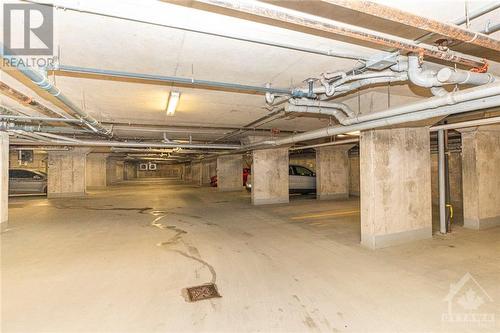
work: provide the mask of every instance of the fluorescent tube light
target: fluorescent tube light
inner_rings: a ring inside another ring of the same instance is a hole
[[[171,91],[169,95],[169,100],[168,98],[167,106],[166,111],[167,109],[167,115],[174,115],[179,101],[180,99],[180,92],[172,91]]]

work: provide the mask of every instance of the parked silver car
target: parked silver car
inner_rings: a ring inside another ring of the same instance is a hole
[[[289,193],[312,193],[316,191],[316,176],[314,172],[307,168],[303,166],[297,165],[289,165]],[[245,186],[248,191],[251,191],[252,185],[252,175],[249,175],[247,182]]]
[[[37,193],[42,194],[47,192],[47,176],[44,172],[26,169],[9,169],[9,194],[35,194]]]

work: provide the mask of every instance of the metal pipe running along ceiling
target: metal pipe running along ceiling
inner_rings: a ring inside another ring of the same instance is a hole
[[[347,24],[301,12],[257,1],[213,0],[196,0],[196,2],[240,12],[287,23],[311,29],[344,36],[368,42],[375,44],[402,50],[409,52],[421,53],[425,56],[433,58],[452,62],[466,66],[473,67],[481,67],[485,65],[484,60],[472,56],[466,55],[453,51],[443,51],[434,46],[423,44],[419,44],[411,40]]]
[[[280,95],[290,95],[296,97],[304,97],[307,95],[299,90],[295,90],[283,88],[276,88],[261,86],[246,85],[242,84],[216,81],[202,80],[191,78],[158,75],[128,72],[111,70],[81,67],[66,65],[59,65],[52,68],[47,68],[47,70],[59,74],[71,73],[114,77],[118,78],[144,80],[150,82],[154,81],[163,83],[176,84],[192,88],[216,88],[244,93],[257,94],[263,94],[268,93]]]
[[[105,141],[77,140],[71,141],[57,140],[53,140],[48,142],[24,142],[19,145],[35,145],[33,146],[42,145],[74,146],[91,147],[115,147],[138,148],[184,148],[207,149],[236,150],[242,147],[237,145],[213,144],[200,144],[178,143],[161,143],[155,142],[151,143],[145,142],[132,142],[110,141]],[[10,144],[16,145],[15,141]]]
[[[45,75],[31,68],[30,67],[16,67],[16,69],[23,74],[41,89],[45,90],[55,98],[61,102],[70,110],[76,114],[86,127],[90,128],[93,132],[110,137],[112,137],[112,132],[106,128],[96,119],[76,105],[69,99],[56,87],[51,83]],[[0,41],[0,50],[2,58],[12,61],[17,55],[7,54],[4,53],[5,47]]]

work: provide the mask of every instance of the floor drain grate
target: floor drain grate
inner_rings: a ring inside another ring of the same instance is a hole
[[[186,288],[190,303],[191,302],[193,302],[212,298],[216,298],[221,297],[221,296],[218,291],[216,285],[211,283],[212,284],[207,284],[199,286],[192,287]]]

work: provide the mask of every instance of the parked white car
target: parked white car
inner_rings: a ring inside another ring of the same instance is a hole
[[[47,174],[43,172],[27,169],[9,169],[9,188],[8,190],[9,194],[42,194],[47,193]]]
[[[307,168],[303,166],[297,165],[289,165],[289,193],[312,193],[316,191],[316,176],[314,172]],[[251,191],[252,185],[252,176],[251,173],[248,177],[245,187],[249,191]]]

